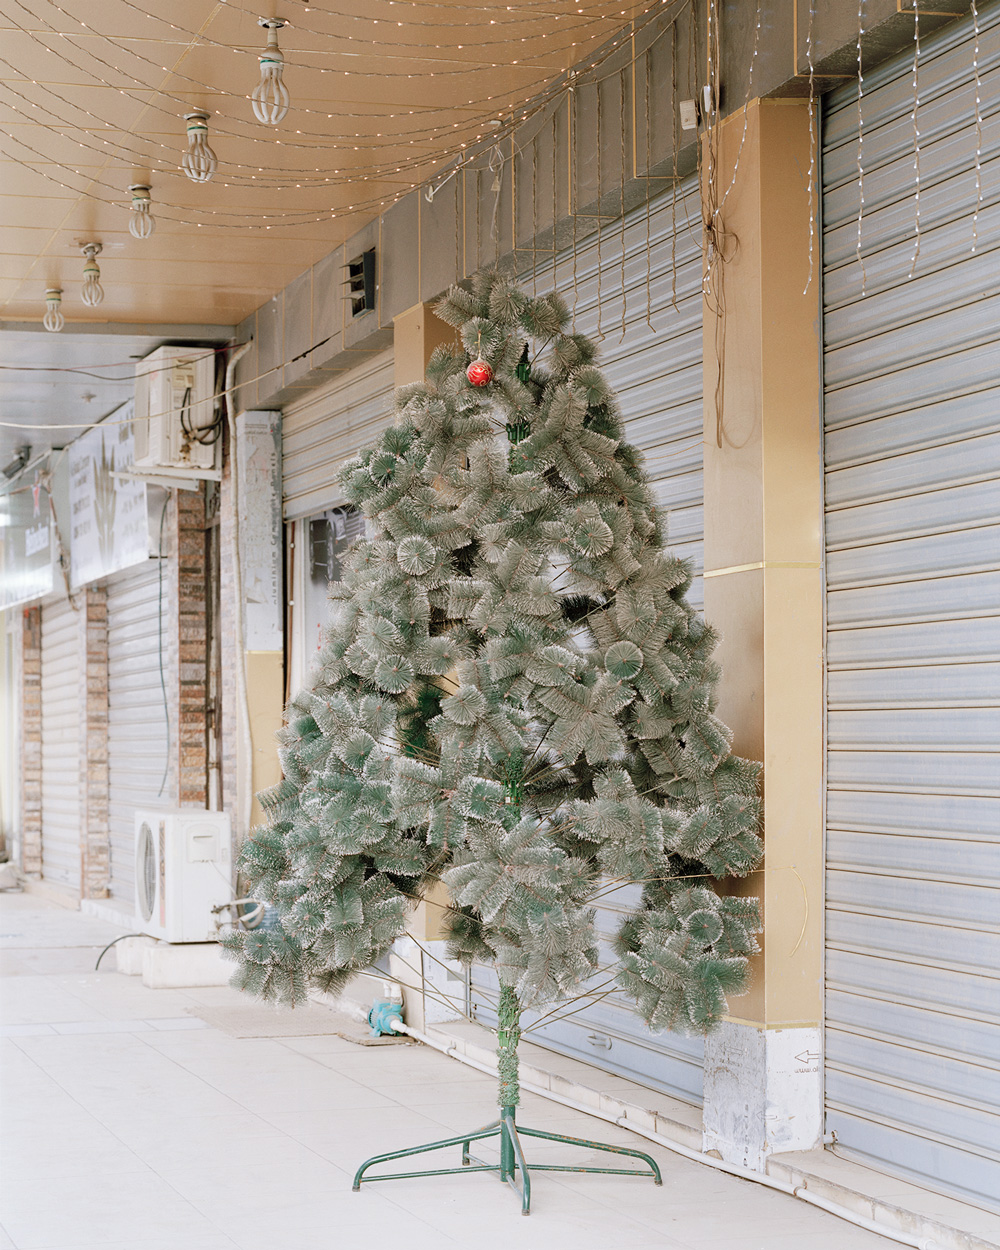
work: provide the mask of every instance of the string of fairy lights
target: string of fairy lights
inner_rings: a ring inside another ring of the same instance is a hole
[[[635,37],[678,0],[661,0],[628,22],[630,10],[601,5],[595,13],[580,3],[461,7],[430,0],[416,8],[399,0],[376,0],[377,7],[364,15],[302,0],[284,0],[292,17],[254,18],[221,0],[213,13],[259,28],[257,45],[223,40],[150,11],[136,0],[116,0],[125,11],[156,26],[156,49],[177,47],[174,66],[146,54],[153,39],[135,30],[110,35],[53,0],[44,7],[78,29],[60,29],[25,0],[19,0],[9,28],[66,69],[64,85],[48,74],[29,77],[1,54],[0,100],[15,118],[0,133],[12,146],[5,158],[74,196],[129,208],[128,231],[140,242],[155,233],[154,183],[182,174],[196,185],[214,181],[244,193],[239,205],[216,201],[196,209],[166,188],[155,191],[155,215],[179,224],[243,231],[293,229],[384,212],[423,185],[427,200],[454,178],[457,272],[466,264],[457,226],[466,198],[465,175],[493,174],[494,210],[489,232],[499,260],[498,214],[503,180],[509,176],[516,230],[519,134],[533,118],[552,126],[552,216],[557,218],[557,110],[565,105],[568,166],[576,136],[578,93],[584,86],[595,91],[598,285],[604,280],[600,252],[611,216],[624,239],[626,192],[626,68],[605,66],[632,40],[633,145],[636,141],[635,93],[638,57],[644,58],[646,166],[650,161],[650,56],[653,44],[669,31],[675,198],[676,194],[678,25],[670,19],[639,54]],[[721,0],[687,0],[690,80],[699,9],[704,11],[708,79],[701,102],[706,298],[722,327],[725,312],[724,273],[730,244],[723,212],[740,170],[761,39],[763,3],[756,1],[741,134],[720,189]],[[286,64],[300,73],[346,78],[348,95],[358,81],[385,82],[397,96],[414,80],[462,83],[463,92],[413,107],[325,101],[294,102],[285,81]],[[864,235],[866,216],[866,0],[858,0],[855,258],[860,269],[862,298],[867,292]],[[909,277],[917,270],[922,240],[920,0],[909,0],[914,23],[911,90],[913,230]],[[202,48],[258,60],[259,80],[251,91],[236,90],[180,70],[186,53]],[[809,0],[805,47],[809,100],[809,265],[805,292],[814,280],[817,159],[815,21],[818,0]],[[978,246],[982,207],[983,79],[978,3],[972,0],[976,200],[972,220],[972,251]],[[137,105],[144,131],[114,123],[72,96],[79,77]],[[79,244],[84,260],[82,299],[92,308],[102,301],[99,240]],[[516,90],[465,92],[477,74],[515,68],[525,77]],[[581,66],[552,74],[553,65],[612,29],[616,31]],[[257,165],[244,149],[262,138],[254,125],[267,127],[280,159]],[[530,141],[532,239],[538,239],[538,129]],[[60,287],[46,289],[45,327],[57,331],[65,325]],[[604,142],[609,126],[605,96],[615,100],[621,150],[617,162]],[[28,130],[58,138],[61,160],[28,137]],[[192,101],[245,101],[246,121],[235,113]],[[577,225],[571,169],[567,204],[576,252]],[[719,344],[718,412],[723,409],[724,334]],[[162,134],[183,118],[186,149]],[[429,44],[423,9],[441,11]],[[125,199],[115,168],[132,165]],[[331,163],[301,164],[304,154],[335,155]],[[607,166],[617,164],[618,187],[606,188]],[[78,164],[64,156],[67,141],[82,154]],[[481,224],[476,210],[476,260],[481,260]],[[122,54],[117,63],[100,53],[104,45]],[[338,123],[337,130],[311,128],[318,120]],[[273,204],[274,193],[296,201],[286,207]],[[257,211],[245,199],[247,192],[262,197]],[[623,301],[625,248],[619,246]],[[156,72],[169,76],[160,86],[150,85]],[[212,141],[228,145],[220,161]],[[376,39],[378,68],[371,67]]]
[[[815,110],[815,101],[814,28],[816,13],[816,0],[810,0],[806,38],[806,56],[808,76],[809,104],[808,114],[809,136],[809,165],[807,177],[809,243],[808,248],[808,273],[803,295],[807,294],[813,282],[815,265],[815,238],[816,234],[815,207],[817,163],[817,132]]]
[[[912,68],[912,104],[911,117],[913,132],[914,210],[914,242],[909,277],[913,277],[920,254],[921,230],[921,207],[920,126],[919,115],[920,101],[919,72],[921,48],[919,0],[913,0],[914,36],[914,50]]]
[[[150,98],[150,88],[144,77],[131,74],[119,65],[113,64],[88,47],[85,54],[113,76],[107,79],[101,72],[94,73],[90,66],[52,48],[34,32],[11,19],[14,28],[73,69],[92,78],[94,82],[170,119],[191,109],[189,98],[156,88],[154,98]],[[233,92],[181,73],[148,58],[142,58],[150,68],[180,79],[201,92],[225,99],[252,100],[252,93]],[[383,80],[395,77],[401,80],[430,79],[443,76],[442,71],[411,72],[395,74],[380,65],[378,71],[362,70],[353,74],[348,70],[336,71],[346,77]],[[451,111],[455,108],[469,108],[488,107],[502,97],[498,94],[466,100],[450,100],[440,106],[437,111]],[[445,72],[467,78],[471,72],[504,69],[517,62],[490,61],[477,65],[467,64]],[[343,110],[315,109],[299,104],[295,112],[332,120],[339,116],[370,117],[374,115]],[[327,130],[313,131],[299,127],[294,133],[303,139],[314,138],[325,144],[329,144],[330,134]],[[248,130],[229,129],[222,123],[216,127],[216,134],[239,138],[249,138]],[[286,137],[281,141],[282,146],[314,151],[316,146]],[[380,107],[376,120],[414,114],[418,111],[411,108],[401,113],[386,112]],[[530,97],[534,88],[551,76],[544,74],[525,86],[526,99]],[[345,141],[352,138],[368,141],[373,137],[367,130],[341,136]],[[298,173],[321,173],[318,169],[300,169]],[[422,138],[426,133],[424,128],[410,133]],[[160,97],[174,108],[167,108],[156,102]],[[61,33],[49,24],[49,30],[54,36]],[[131,83],[130,87],[121,87],[121,80]],[[101,36],[102,40],[114,44],[114,40]],[[394,142],[395,133],[385,138]],[[565,47],[559,47],[556,52],[568,51]],[[261,168],[248,164],[247,169]],[[168,145],[162,144],[163,149],[170,150]],[[377,139],[384,137],[376,132]],[[22,3],[21,8],[30,13]]]
[[[449,158],[421,152],[409,158],[373,164],[366,160],[366,169],[318,167],[284,169],[268,177],[262,165],[255,168],[240,162],[228,162],[226,184],[265,190],[328,191],[339,186],[380,183],[401,175],[410,177],[388,194],[355,197],[355,202],[321,211],[309,208],[250,213],[223,207],[204,209],[198,214],[210,220],[214,228],[244,229],[248,227],[268,230],[277,225],[298,226],[317,223],[352,214],[384,210],[420,185],[412,176],[429,168],[432,172]],[[9,151],[7,158],[65,190],[109,203],[121,202],[117,185],[90,169],[55,161],[25,138],[5,132],[7,138],[17,143],[33,160],[23,159]],[[491,117],[472,119],[473,134],[468,134],[458,144],[460,166],[467,147],[490,140],[486,150],[491,165],[501,142],[565,88],[565,77],[547,82],[529,84],[535,99],[497,119],[494,94],[468,103],[490,108]],[[274,126],[286,118],[291,102],[283,82],[284,56],[277,44],[278,32],[289,23],[284,19],[259,19],[259,25],[266,30],[267,45],[258,58],[261,68],[261,81],[248,98],[259,123]],[[156,100],[149,100],[149,89],[141,78],[123,71],[87,48],[87,54],[108,72],[130,81],[132,86],[118,86],[99,71],[95,74],[81,59],[45,45],[37,33],[13,19],[14,28],[80,73],[90,73],[99,83],[147,108],[169,116],[169,111]],[[209,142],[210,111],[206,109],[184,113],[188,143],[179,167],[192,182],[201,183],[212,180],[220,164]],[[21,103],[6,102],[14,115],[62,138],[76,124],[81,107],[58,91],[46,90],[67,108],[63,114],[50,103],[41,105],[5,81],[2,87]],[[77,137],[79,150],[96,154],[106,167],[110,151],[118,158],[129,155],[138,163],[143,162],[158,174],[177,172],[176,154],[167,143],[152,138],[142,149],[117,139],[95,139],[93,143]],[[131,197],[129,229],[136,239],[149,238],[155,228],[152,206],[152,179],[147,176],[147,181],[128,184]],[[84,302],[93,308],[104,298],[96,256],[102,251],[100,243],[85,244]],[[428,135],[427,129],[375,134],[376,142],[398,144],[405,138],[411,147],[456,131],[462,124],[450,122]],[[657,6],[609,42],[582,71],[593,73],[648,21],[657,16]],[[61,310],[62,288],[50,287],[46,293],[46,326],[59,331],[66,322]],[[160,198],[156,211],[168,220],[189,222],[191,212],[187,205]],[[77,22],[88,37],[122,48],[121,42],[106,36],[53,2],[50,7]],[[580,8],[574,13],[550,15],[598,22],[617,21],[626,11],[588,18]],[[56,36],[67,37],[23,3],[18,10]],[[187,39],[205,42],[194,33],[168,21],[166,25]],[[100,125],[112,129],[107,120],[84,108],[84,114]],[[315,152],[318,145],[285,141],[285,145]],[[499,61],[475,67],[464,64],[459,72],[464,74],[475,68],[498,68]],[[515,6],[507,6],[511,24],[522,20]],[[157,92],[162,99],[184,106],[183,98]],[[180,74],[184,82],[207,89],[210,85]],[[357,131],[347,138],[365,138],[367,149],[373,136]],[[137,13],[146,12],[129,0],[124,0],[127,8]],[[71,185],[69,176],[82,180],[84,187]],[[505,36],[492,42],[499,46],[511,41]],[[242,138],[242,132],[232,130],[219,132]],[[488,23],[493,27],[504,24],[491,16]],[[310,133],[297,128],[296,135],[307,139]],[[437,68],[424,75],[430,78],[441,75]],[[402,115],[415,116],[419,110],[409,109]],[[329,135],[318,131],[318,136],[329,143]],[[526,43],[532,36],[519,35],[519,40]],[[462,25],[479,30],[474,21]],[[565,41],[555,51],[566,52]],[[576,47],[579,40],[570,40],[568,47]],[[229,47],[217,41],[208,41],[219,47]],[[38,79],[31,79],[31,86],[40,86]],[[306,12],[314,11],[315,6],[304,6]],[[366,19],[378,26],[379,18]],[[151,67],[155,64],[148,58],[142,58]],[[395,22],[397,29],[403,28],[404,22]],[[0,56],[0,63],[14,68]],[[326,112],[325,116],[331,120],[336,114]],[[216,92],[235,97],[235,92]],[[155,148],[150,161],[149,145]],[[156,22],[164,20],[148,13]],[[356,118],[368,116],[358,111]],[[334,10],[321,10],[331,16]],[[319,114],[320,110],[302,110]],[[418,76],[408,72],[407,78]]]
[[[412,158],[392,161],[363,170],[348,168],[331,170],[328,165],[309,167],[292,167],[278,173],[269,175],[263,166],[227,161],[227,169],[250,171],[249,175],[229,172],[225,185],[254,185],[260,189],[290,189],[292,185],[298,190],[311,180],[318,188],[348,181],[352,184],[365,181],[375,181],[388,175],[404,174],[409,170],[424,168],[430,164],[440,163],[443,158],[432,158],[424,150]],[[407,138],[410,146],[423,145],[447,133],[459,138],[453,131],[461,129],[461,123],[452,123],[429,133],[426,126],[409,131],[399,131],[384,135],[378,131],[374,136],[358,131],[345,137],[364,139],[366,150],[381,143],[398,144],[403,137]],[[264,214],[237,213],[224,209],[207,209],[206,216],[218,215],[246,221],[251,227],[261,218],[274,220],[290,217],[295,224],[326,219],[328,214],[317,215],[314,211],[284,212]],[[474,117],[465,128],[458,149],[463,150],[472,142],[481,141],[484,122],[496,122],[498,96],[487,95],[477,100],[470,100],[467,106],[491,109],[492,118]],[[143,96],[137,95],[122,87],[116,87],[112,81],[98,76],[97,81],[142,105],[166,113],[165,109]],[[163,171],[175,172],[176,168],[176,157],[170,145],[152,139],[151,145],[170,155],[161,157],[154,152],[153,159],[160,162]],[[44,109],[57,125],[41,122],[42,128],[63,135],[73,123],[72,118],[57,113],[51,107]],[[193,134],[189,127],[189,141],[201,148],[208,146],[207,115],[205,122],[199,125]],[[96,152],[105,160],[111,145],[106,139],[97,144],[77,140],[79,148]],[[26,113],[25,108],[39,109],[37,101],[29,101],[24,93],[13,91],[26,107],[12,106],[18,114],[32,121],[37,120]],[[627,37],[627,32],[614,39],[603,55],[592,63],[591,69],[616,50]],[[275,141],[283,146],[295,146],[314,152],[318,149],[316,144],[296,144],[288,139]],[[119,149],[132,157],[149,159],[148,153],[124,145]],[[71,110],[78,111],[77,105],[56,92],[55,96]],[[83,73],[86,69],[77,60],[61,56],[70,65]],[[105,119],[99,118],[87,109],[84,114],[104,126],[111,126]],[[522,120],[530,114],[523,109],[519,115],[515,112],[510,113],[511,120]],[[51,162],[66,172],[72,168],[64,162]],[[536,81],[530,84],[528,89],[533,95],[540,84]],[[236,131],[222,132],[243,138],[247,137]],[[412,108],[405,111],[410,116],[416,115],[418,111]],[[329,143],[330,135],[320,134],[320,138]],[[75,167],[72,172],[79,176],[85,175]],[[336,115],[326,111],[325,116],[331,119]],[[34,154],[44,158],[36,149],[30,149]],[[394,117],[404,115],[396,112],[387,116]],[[354,113],[355,118],[365,116],[361,113]],[[273,71],[273,58],[268,68]],[[32,85],[39,85],[37,80],[32,80]],[[7,138],[14,139],[11,134],[7,131]],[[187,206],[175,205],[181,210]],[[411,183],[407,191],[417,184]],[[354,145],[354,150],[359,150],[359,145]],[[384,113],[379,120],[386,120]],[[185,103],[177,98],[178,104]]]

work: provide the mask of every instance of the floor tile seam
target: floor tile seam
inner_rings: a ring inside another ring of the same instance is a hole
[[[221,1234],[234,1249],[239,1250],[239,1243],[232,1240],[221,1226],[209,1216],[201,1211],[174,1186],[170,1181],[144,1160],[139,1159],[145,1170],[161,1184],[171,1190],[174,1200],[180,1203],[187,1210],[183,1212],[187,1217],[193,1216],[209,1225],[213,1234]],[[120,1145],[131,1154],[136,1154],[112,1129],[105,1125],[104,1127],[118,1140]],[[80,1173],[78,1179],[89,1179],[88,1173]],[[103,1243],[95,1241],[93,1246],[98,1247]],[[55,1246],[39,1250],[56,1250]]]
[[[239,1243],[230,1237],[223,1226],[205,1212],[201,1210],[188,1198],[165,1176],[151,1164],[146,1163],[145,1165],[156,1179],[170,1190],[175,1201],[182,1203],[189,1213],[204,1221],[211,1226],[213,1234],[221,1234],[235,1250],[239,1250]],[[127,1145],[125,1149],[131,1149]]]
[[[103,1128],[114,1137],[120,1146],[140,1164],[145,1167],[150,1167],[127,1142],[123,1140],[116,1131],[97,1116],[87,1107],[60,1081],[56,1077],[49,1073],[30,1055],[25,1052],[27,1058],[37,1066],[42,1073],[50,1079],[53,1083],[81,1112]]]
[[[112,1125],[107,1123],[87,1107],[60,1081],[41,1066],[34,1057],[24,1052],[31,1061],[83,1112],[111,1134],[121,1147],[129,1153],[138,1163],[147,1168],[165,1184],[170,1184],[157,1170],[154,1166],[146,1162],[142,1157],[115,1129]],[[195,1076],[180,1065],[174,1064],[189,1076]],[[209,1089],[214,1088],[205,1082],[201,1082]],[[235,1106],[241,1105],[232,1100]],[[154,1051],[157,1055],[162,1052]]]
[[[172,1064],[180,1070],[200,1081],[209,1089],[232,1102],[237,1107],[247,1114],[253,1116],[261,1125],[266,1127],[270,1132],[304,1147],[319,1159],[337,1166],[320,1154],[318,1150],[306,1143],[302,1142],[261,1115],[250,1107],[214,1085],[206,1078],[189,1068],[179,1059],[150,1045],[149,1048],[156,1054],[168,1058]],[[218,1034],[220,1038],[228,1038],[228,1035],[208,1024],[207,1031]],[[307,1055],[303,1056],[301,1052],[288,1049],[288,1054],[301,1058],[312,1058]],[[367,1088],[349,1078],[342,1078],[349,1081],[360,1090]],[[325,1065],[316,1064],[325,1070],[330,1071]],[[141,1039],[149,1045],[146,1036]]]
[[[290,1039],[270,1039],[279,1041],[290,1056],[294,1056],[305,1059],[327,1072],[332,1072],[340,1078],[349,1082],[353,1085],[357,1085],[359,1089],[370,1089],[378,1094],[382,1091],[379,1087],[372,1086],[360,1081],[356,1078],[343,1072],[329,1064],[325,1064],[313,1054],[296,1050],[283,1044]]]
[[[220,1089],[209,1080],[187,1066],[176,1057],[151,1045],[147,1039],[148,1036],[162,1036],[156,1031],[151,1031],[149,1035],[138,1035],[150,1052],[169,1062],[172,1066],[214,1093],[232,1103],[234,1107],[255,1116],[251,1108],[240,1102],[225,1091]]]
[[[85,1007],[96,1012],[104,1017],[105,1013],[98,1007],[88,1002],[78,993],[62,982],[72,976],[80,974],[68,974],[67,977],[52,976],[51,979],[59,988],[63,992],[68,994],[79,1002]]]
[[[39,1026],[53,1029],[53,1034],[40,1033],[35,1035],[42,1036],[99,1036],[103,1033],[128,1034],[134,1033],[139,1034],[161,1032],[151,1020],[146,1018],[128,1018],[122,1019],[109,1016],[102,1020],[51,1021]],[[94,1028],[77,1028],[81,1025],[94,1025]],[[106,1025],[121,1026],[130,1026],[107,1028],[101,1027]]]

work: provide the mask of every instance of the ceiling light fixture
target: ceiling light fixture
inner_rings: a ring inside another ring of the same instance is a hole
[[[128,188],[132,195],[131,212],[129,222],[129,232],[137,239],[146,239],[152,234],[155,228],[155,220],[151,213],[151,204],[150,187],[145,184],[132,184]]]
[[[61,288],[49,288],[46,292],[45,298],[46,302],[46,311],[43,318],[43,325],[46,330],[52,332],[58,332],[62,330],[65,324],[65,318],[61,310],[61,298],[62,292]]]
[[[104,291],[100,283],[100,269],[95,258],[102,252],[102,243],[90,243],[85,245],[81,249],[86,259],[83,271],[84,275],[84,281],[81,295],[84,303],[90,307],[97,307],[104,299]]]
[[[288,24],[284,19],[258,18],[258,24],[267,30],[267,46],[264,53],[259,56],[261,79],[252,94],[253,110],[256,117],[261,123],[275,125],[282,121],[287,114],[290,102],[288,92],[282,81],[284,57],[278,46],[277,31]]]
[[[184,115],[187,125],[188,147],[182,158],[182,167],[188,178],[195,182],[204,183],[210,181],[217,169],[217,157],[207,142],[208,126],[208,114],[199,111]]]

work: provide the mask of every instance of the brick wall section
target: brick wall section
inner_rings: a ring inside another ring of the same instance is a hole
[[[21,644],[21,686],[20,807],[22,869],[27,875],[38,876],[41,871],[41,607],[36,605],[23,610]]]
[[[203,488],[195,491],[177,491],[176,496],[175,560],[171,564],[172,596],[176,609],[177,665],[177,715],[176,723],[177,793],[179,806],[205,806],[207,799],[207,739],[206,694],[207,660],[205,502]]]
[[[98,899],[110,897],[110,871],[108,737],[108,635],[107,591],[105,586],[90,586],[78,592],[83,626],[80,632],[80,701],[82,727],[80,761],[82,897]]]

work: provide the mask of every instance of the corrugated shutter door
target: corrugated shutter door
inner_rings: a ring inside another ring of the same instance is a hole
[[[688,598],[696,607],[702,607],[703,529],[701,218],[696,181],[690,178],[674,195],[668,194],[650,204],[648,234],[645,208],[626,217],[624,268],[620,234],[609,232],[603,243],[599,284],[596,240],[590,240],[577,252],[574,321],[577,331],[597,337],[599,307],[603,337],[598,361],[617,395],[629,440],[645,452],[646,467],[665,515],[669,546],[692,561],[698,574]],[[609,994],[604,976],[600,993],[589,1006],[550,1022],[526,1033],[531,1040],[696,1103],[702,1100],[703,1042],[699,1039],[649,1031],[625,1000]],[[602,898],[598,913],[602,966],[614,962],[608,943],[627,904],[635,902],[640,888],[625,886]],[[574,305],[574,267],[571,253],[521,278],[540,293],[555,287]],[[475,968],[472,980],[473,1011],[492,1023],[496,978],[488,968]],[[622,274],[625,278],[625,327],[622,335]]]
[[[160,793],[168,752],[168,731],[160,671],[159,561],[152,560],[109,581],[107,588],[109,725],[108,732],[109,824],[111,851],[111,894],[117,905],[131,914],[134,901],[134,811],[140,807],[171,806],[169,792]]]
[[[80,795],[81,705],[79,668],[81,617],[66,598],[42,607],[41,693],[42,697],[42,876],[48,882],[65,887],[79,895],[81,887],[81,812]]]
[[[1000,528],[996,525],[1000,470],[997,264],[1000,238],[995,162],[984,167],[977,249],[973,251],[976,143],[972,24],[966,20],[923,42],[920,60],[920,255],[909,279],[914,246],[912,56],[865,76],[863,123],[865,297],[857,258],[858,154],[857,92],[845,89],[831,98],[824,122],[825,366],[829,701],[828,723],[827,1124],[843,1147],[937,1187],[994,1208],[1000,1194],[1000,888],[1000,777],[996,707],[1000,694]],[[995,80],[1000,59],[1000,8],[980,17],[980,73]],[[1000,137],[994,94],[983,90],[982,150],[995,154]]]
[[[290,520],[315,515],[344,501],[335,478],[344,462],[372,443],[383,428],[392,422],[394,383],[394,353],[389,349],[373,357],[304,400],[285,409],[282,415],[282,459],[284,516]]]

